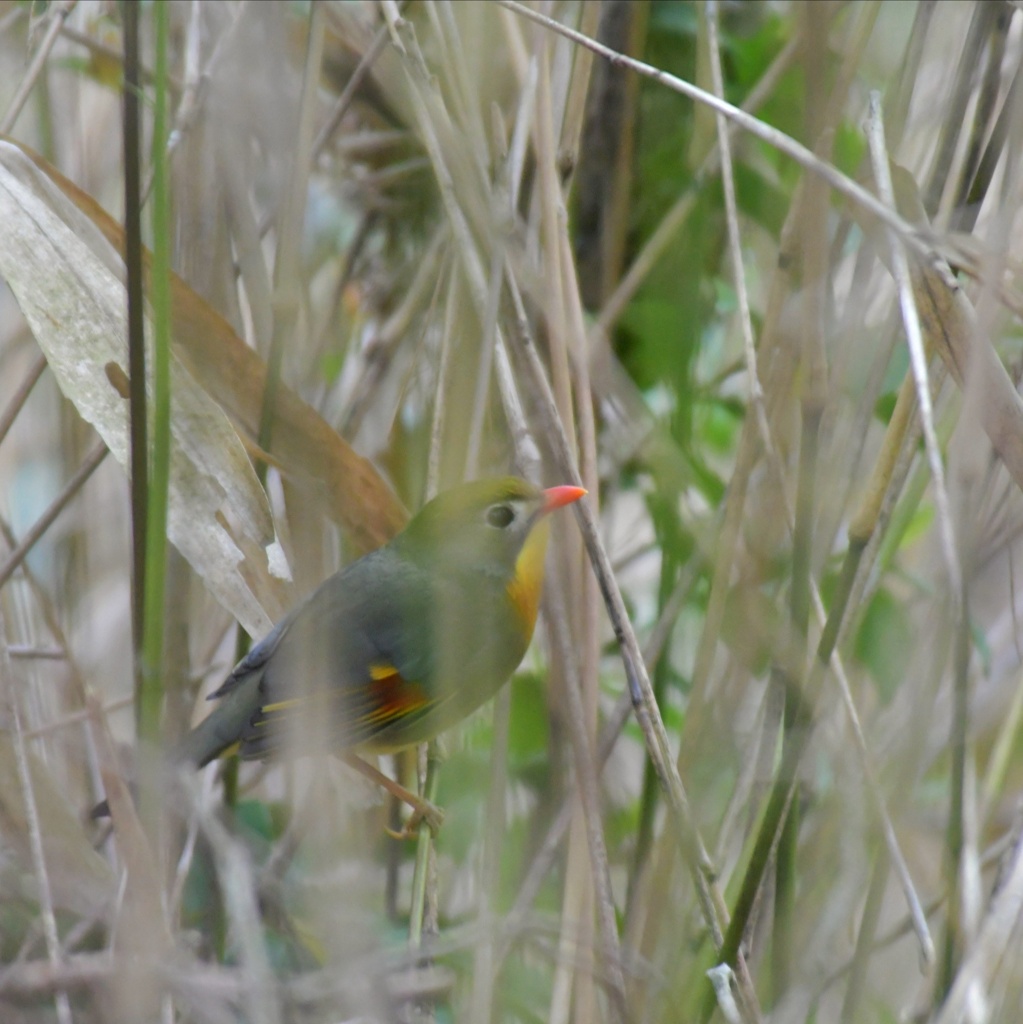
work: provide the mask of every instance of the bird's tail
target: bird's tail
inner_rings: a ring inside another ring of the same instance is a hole
[[[176,767],[190,765],[199,769],[219,757],[229,754],[236,747],[252,716],[258,711],[260,698],[259,693],[260,671],[253,671],[236,682],[207,717],[185,735],[169,756],[170,765]],[[108,802],[104,800],[89,811],[92,819],[108,817],[110,813]]]
[[[255,671],[240,679],[224,696],[220,697],[213,711],[193,729],[184,736],[172,754],[172,759],[175,764],[185,765],[190,764],[200,768],[221,756],[232,752],[260,705],[259,687],[261,672]]]

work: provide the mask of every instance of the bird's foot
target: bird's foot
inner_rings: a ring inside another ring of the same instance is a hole
[[[394,839],[403,841],[418,837],[420,826],[425,823],[435,836],[443,823],[444,816],[443,811],[430,802],[409,793],[413,799],[401,798],[412,808],[412,812],[400,831],[385,827],[385,832]]]
[[[412,814],[399,832],[385,827],[387,834],[397,839],[407,839],[416,837],[420,824],[425,822],[435,835],[443,822],[443,812],[433,804],[411,791],[386,775],[355,754],[347,753],[341,756],[345,763],[379,785],[412,809]]]

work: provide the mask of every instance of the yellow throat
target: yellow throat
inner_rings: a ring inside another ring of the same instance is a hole
[[[551,524],[543,518],[531,530],[516,560],[514,576],[507,586],[507,592],[520,621],[526,643],[530,641],[536,621],[543,582],[545,558]]]

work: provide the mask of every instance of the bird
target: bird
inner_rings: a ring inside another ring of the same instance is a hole
[[[469,715],[497,693],[518,667],[530,643],[539,609],[551,512],[581,499],[587,492],[574,484],[541,489],[516,476],[471,481],[443,492],[424,505],[398,536],[329,577],[255,645],[208,699],[217,702],[214,710],[181,740],[171,757],[175,763],[200,767],[234,752],[243,760],[265,760],[320,750],[335,752],[413,805],[416,821],[436,810],[362,761],[361,756],[395,752],[431,739]]]

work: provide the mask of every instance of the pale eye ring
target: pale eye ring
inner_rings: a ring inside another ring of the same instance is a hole
[[[488,508],[486,512],[486,523],[494,528],[505,529],[515,520],[515,513],[513,509],[509,504],[494,504]]]

